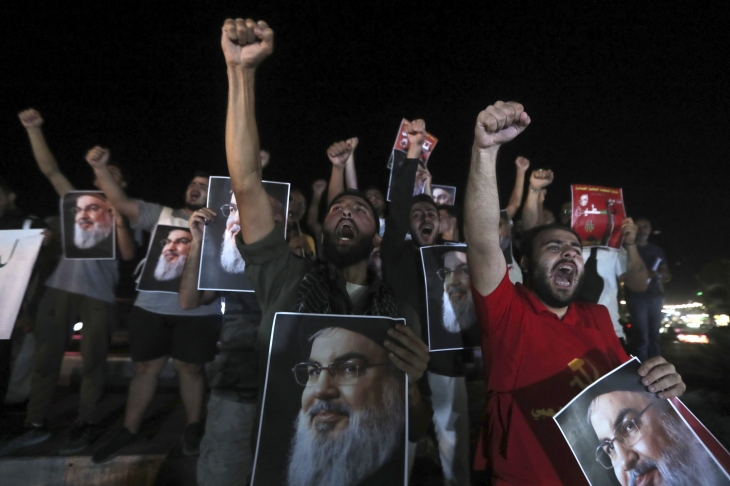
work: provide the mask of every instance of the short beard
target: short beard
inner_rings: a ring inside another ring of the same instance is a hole
[[[233,231],[240,231],[240,227],[235,226],[230,230],[226,229],[223,240],[221,244],[220,262],[221,266],[225,272],[235,274],[242,274],[245,270],[245,263],[238,249],[232,236]]]
[[[169,281],[181,277],[183,269],[186,259],[186,255],[179,255],[176,261],[170,262],[166,260],[163,253],[158,260],[154,274],[154,278],[159,281]]]
[[[547,273],[544,267],[539,266],[534,262],[530,260],[529,267],[529,271],[531,288],[535,295],[546,305],[553,308],[561,308],[566,307],[572,303],[575,297],[579,294],[584,282],[584,274],[577,276],[578,280],[569,294],[560,294],[555,292],[550,285]]]
[[[185,207],[185,208],[191,211],[196,211],[205,207],[205,204],[201,203],[202,204],[198,204],[188,203],[186,200]]]
[[[454,306],[445,290],[443,294],[442,319],[444,328],[450,333],[457,333],[465,331],[474,325],[477,319],[474,303],[470,289],[465,300]]]
[[[721,484],[723,475],[713,460],[696,438],[690,429],[670,411],[662,420],[671,442],[664,447],[661,457],[656,463],[652,461],[645,461],[629,473],[629,486],[635,486],[638,477],[641,473],[649,471],[655,467],[661,475],[663,486],[673,486],[693,484]]]
[[[324,236],[323,247],[323,253],[326,260],[330,262],[338,268],[343,268],[354,265],[364,260],[368,260],[373,248],[372,241],[372,235],[361,235],[356,245],[344,251],[340,251],[337,246],[333,237],[333,233],[329,232],[323,231]]]
[[[112,232],[112,224],[102,223],[94,223],[93,227],[88,230],[84,230],[77,224],[74,225],[74,243],[77,248],[82,249],[88,249],[94,247],[109,237]]]
[[[315,426],[310,425],[310,416],[302,410],[295,423],[296,433],[293,440],[289,461],[287,486],[353,486],[358,484],[381,468],[392,456],[405,439],[405,411],[404,400],[398,388],[403,386],[396,377],[387,377],[384,385],[382,403],[376,407],[358,412],[353,411],[343,404],[331,404],[327,402],[321,402],[317,405],[325,409],[339,407],[349,414],[350,420],[346,430],[337,432],[324,430],[318,431]]]

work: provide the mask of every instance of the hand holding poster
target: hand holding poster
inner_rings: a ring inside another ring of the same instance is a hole
[[[600,246],[620,249],[622,242],[621,227],[626,215],[623,198],[622,189],[583,185],[571,185],[572,201],[572,213],[571,228],[580,236],[583,247]]]
[[[420,248],[426,289],[428,343],[430,351],[441,351],[480,347],[480,334],[475,307],[472,298],[466,251],[466,245],[441,245]]]
[[[244,273],[245,264],[235,243],[235,239],[240,230],[240,221],[235,196],[232,192],[229,177],[212,176],[209,180],[207,207],[216,212],[216,217],[204,227],[198,286],[200,290],[219,290],[253,292],[253,287]],[[289,183],[261,181],[269,197],[275,219],[282,222],[286,229],[290,187]]]
[[[649,393],[641,382],[638,374],[639,362],[633,358],[588,387],[553,417],[579,463],[584,474],[591,485],[697,485],[730,485],[730,477],[695,431],[678,411],[673,402]]]
[[[390,201],[390,187],[393,178],[392,176],[393,170],[401,166],[405,160],[410,146],[407,129],[408,120],[403,119],[400,126],[391,154],[390,160],[388,166],[391,170],[387,200]],[[425,167],[431,154],[436,146],[438,139],[429,133],[426,133],[426,138],[422,148],[420,159]],[[419,178],[417,173],[414,189],[414,195],[423,193],[424,187],[424,182],[423,177]]]
[[[277,313],[274,320],[252,480],[253,486],[300,486],[319,485],[326,486],[405,485],[407,481],[407,376],[393,365],[383,344],[388,336],[386,331],[405,320],[370,316]]]
[[[111,205],[102,191],[70,191],[61,200],[61,206],[60,210],[64,259],[87,259],[112,260],[116,257],[115,253],[116,247],[115,240],[116,227]]]
[[[9,339],[12,333],[30,277],[44,238],[41,229],[35,230],[6,230],[0,231],[0,296],[2,296],[2,303],[0,307],[0,339]]]
[[[158,224],[152,234],[147,255],[137,290],[142,291],[148,291],[174,293],[179,293],[179,289],[184,265],[190,250],[192,235],[188,228]]]

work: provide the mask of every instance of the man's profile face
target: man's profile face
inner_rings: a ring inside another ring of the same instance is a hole
[[[220,262],[223,269],[228,273],[243,273],[245,269],[245,263],[239,252],[235,242],[235,237],[240,231],[240,221],[238,208],[234,194],[232,194],[228,208],[229,212],[227,218],[221,246]]]
[[[303,194],[296,190],[295,191],[291,191],[289,201],[289,213],[290,221],[300,221],[304,215],[307,207],[306,200]]]
[[[112,177],[119,186],[123,189],[127,187],[127,183],[124,179],[121,169],[115,165],[107,165],[107,168]],[[93,184],[96,188],[101,189],[98,178],[94,178]]]
[[[629,446],[625,441],[616,440],[612,441],[611,456],[614,473],[621,484],[625,486],[630,484],[653,485],[666,484],[657,465],[662,461],[663,451],[671,445],[672,440],[661,420],[662,411],[658,403],[650,407],[646,408],[654,400],[646,393],[624,391],[616,391],[598,396],[592,403],[590,421],[601,443],[612,440],[615,436],[617,427],[633,419],[639,428],[633,428],[633,424],[629,424],[628,430],[635,435],[628,442],[632,442],[638,437],[635,443]]]
[[[375,208],[379,216],[382,216],[385,206],[385,199],[382,193],[378,189],[371,188],[365,192],[367,198],[370,202]]]
[[[441,188],[436,188],[432,190],[433,198],[437,205],[453,205],[453,201],[449,192]]]
[[[439,222],[439,216],[436,207],[430,203],[423,201],[412,204],[410,216],[410,232],[412,237],[412,241],[419,247],[433,245],[440,231]]]
[[[584,272],[584,263],[582,253],[582,247],[576,236],[570,231],[559,229],[550,229],[538,233],[533,244],[533,254],[530,263],[529,270],[532,280],[532,290],[542,302],[551,307],[560,308],[567,306],[578,293]]]
[[[444,279],[443,310],[443,324],[447,331],[454,333],[463,331],[471,327],[476,321],[476,315],[471,290],[470,278],[468,272],[467,256],[465,252],[451,251],[444,256],[442,272]]]
[[[108,203],[105,199],[90,195],[83,195],[76,198],[75,215],[74,243],[78,248],[85,249],[91,248],[97,245],[111,235],[113,228],[113,216]]]
[[[636,221],[637,229],[637,240],[643,242],[647,241],[652,231],[652,227],[650,222],[645,219],[640,219]]]
[[[154,274],[155,279],[162,281],[172,280],[181,276],[186,259],[189,253],[192,235],[189,231],[181,229],[171,230],[166,239],[160,242],[163,246]]]
[[[207,198],[208,188],[208,179],[203,177],[194,177],[187,187],[185,202],[186,207],[191,210],[197,210],[205,206]]]
[[[326,258],[336,266],[342,268],[359,262],[368,258],[373,247],[379,243],[379,235],[376,235],[376,228],[375,217],[372,213],[368,203],[359,197],[352,195],[347,195],[338,199],[330,208],[323,225],[323,250]]]
[[[456,226],[456,218],[452,216],[444,209],[439,209],[438,213],[439,217],[439,223],[440,233],[444,233],[448,231],[453,231]]]

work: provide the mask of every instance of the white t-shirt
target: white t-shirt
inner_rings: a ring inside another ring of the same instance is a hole
[[[597,255],[597,272],[604,282],[603,291],[599,299],[598,304],[605,306],[608,310],[616,333],[619,338],[625,339],[625,335],[619,320],[618,293],[618,277],[627,272],[627,253],[623,248],[619,251],[605,248],[598,248]],[[591,248],[583,248],[583,254],[584,262],[590,258]]]

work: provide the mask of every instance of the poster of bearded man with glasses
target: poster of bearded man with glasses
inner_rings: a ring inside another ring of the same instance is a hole
[[[232,191],[229,177],[213,176],[209,180],[207,207],[213,210],[216,214],[215,218],[204,227],[203,241],[198,286],[202,290],[238,291],[253,292],[253,287],[244,273],[245,263],[236,246],[236,237],[240,231],[240,225],[237,201]],[[281,222],[286,227],[290,187],[289,183],[262,181],[263,186],[268,195],[276,220]]]
[[[390,339],[387,332],[397,324],[405,325],[405,320],[374,316],[277,313],[274,320],[251,485],[256,486],[366,486],[407,485],[407,465],[406,444],[408,433],[407,418],[408,376],[393,364],[384,343]]]
[[[115,220],[112,208],[102,191],[69,191],[61,201],[61,222],[64,259],[81,259],[112,260],[116,258],[115,231]]]
[[[420,248],[424,275],[429,351],[439,351],[476,348],[480,347],[480,335],[476,312],[472,296],[466,250],[466,245],[439,245]]]
[[[178,294],[184,265],[189,253],[192,240],[192,235],[189,229],[180,227],[163,225],[158,224],[153,232],[146,259],[137,288],[136,290],[174,293]]]
[[[589,483],[594,486],[620,486],[730,485],[730,476],[721,464],[727,464],[730,456],[678,399],[662,399],[642,385],[638,370],[640,363],[634,358],[592,384],[555,415],[554,419],[568,443]],[[690,426],[685,416],[693,417],[696,426]]]

